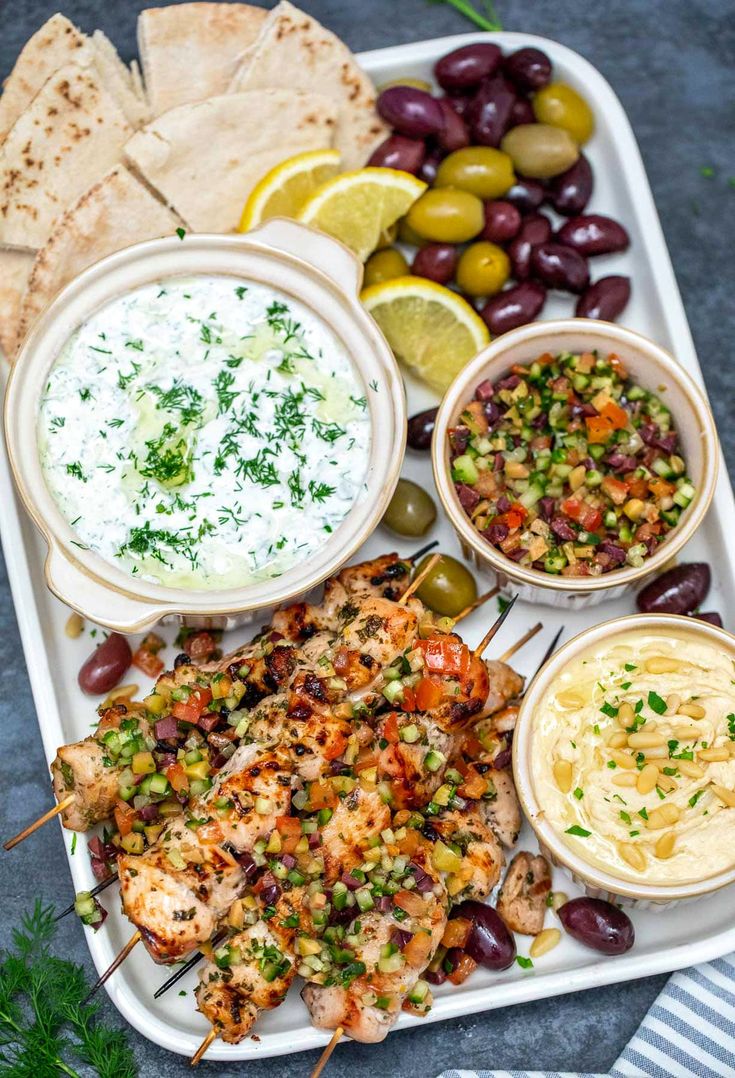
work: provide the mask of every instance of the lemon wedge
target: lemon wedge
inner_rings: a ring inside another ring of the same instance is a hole
[[[338,173],[341,159],[338,150],[324,149],[301,153],[282,162],[269,171],[256,185],[246,202],[238,228],[238,232],[247,232],[269,218],[276,216],[295,218],[303,205],[314,191]]]
[[[436,390],[443,393],[456,375],[490,340],[488,329],[474,309],[456,292],[423,278],[415,276],[403,276],[373,285],[363,290],[361,300],[384,334],[396,357]]]
[[[339,240],[347,246],[363,261],[376,249],[383,233],[405,214],[413,203],[427,189],[427,184],[408,173],[388,168],[367,167],[360,170],[344,173],[326,182],[310,196],[299,212],[298,219],[303,223],[315,227]]]

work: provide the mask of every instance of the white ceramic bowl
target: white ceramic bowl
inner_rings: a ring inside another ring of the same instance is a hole
[[[691,882],[667,885],[637,884],[629,879],[618,877],[585,860],[566,843],[549,821],[535,787],[532,764],[537,747],[535,735],[537,711],[546,693],[570,662],[599,642],[629,631],[666,633],[675,630],[683,631],[726,651],[735,663],[735,637],[723,629],[693,618],[662,614],[656,615],[634,614],[604,622],[584,630],[561,647],[540,670],[529,686],[522,700],[513,738],[513,766],[516,789],[524,813],[535,833],[542,851],[554,864],[567,870],[589,895],[658,911],[676,902],[702,897],[735,882],[735,868]]]
[[[290,221],[274,219],[245,236],[199,235],[163,238],[132,246],[98,262],[72,281],[47,308],[27,338],[13,368],[6,393],[5,426],[10,462],[20,496],[48,545],[45,573],[48,586],[60,599],[92,621],[122,632],[140,632],[167,618],[178,617],[190,625],[229,628],[299,598],[340,568],[358,549],[380,521],[398,480],[406,439],[406,406],[402,380],[388,344],[358,300],[363,267],[344,246],[327,236]],[[339,527],[307,561],[295,565],[277,579],[222,591],[177,589],[137,579],[93,552],[74,546],[75,533],[61,513],[43,478],[36,437],[39,402],[48,372],[70,335],[94,312],[119,295],[151,281],[176,275],[224,274],[273,286],[305,303],[340,337],[366,389],[372,432],[365,496],[356,502]]]
[[[432,446],[432,459],[436,488],[464,553],[482,571],[492,571],[503,588],[519,593],[522,599],[564,608],[578,609],[616,598],[659,572],[693,535],[708,509],[716,484],[719,454],[715,424],[704,394],[678,363],[663,348],[635,332],[612,323],[574,318],[530,324],[504,334],[484,349],[457,376],[444,396],[438,412]],[[451,477],[448,435],[480,382],[487,378],[494,381],[506,375],[513,364],[529,364],[541,353],[596,351],[619,354],[635,381],[660,395],[672,412],[689,473],[697,493],[678,524],[641,568],[625,567],[594,577],[564,577],[517,565],[482,537],[461,506]]]

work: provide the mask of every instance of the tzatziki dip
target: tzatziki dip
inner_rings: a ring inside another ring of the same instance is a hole
[[[672,885],[704,880],[735,866],[735,662],[731,653],[703,636],[683,630],[664,633],[641,630],[615,634],[572,659],[549,687],[534,714],[531,769],[536,798],[549,824],[580,858],[618,877],[652,885]]]
[[[274,288],[228,276],[199,275],[161,280],[122,294],[95,313],[71,336],[50,371],[41,400],[37,436],[45,480],[59,508],[76,534],[76,546],[90,549],[134,576],[170,587],[193,589],[233,588],[275,577],[307,558],[325,542],[365,492],[372,430],[366,392],[341,341],[309,307]]]

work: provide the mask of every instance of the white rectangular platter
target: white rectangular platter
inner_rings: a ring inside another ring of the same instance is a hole
[[[633,241],[627,254],[595,259],[594,274],[625,273],[633,279],[633,297],[624,317],[625,323],[669,348],[692,375],[701,382],[701,373],[640,155],[622,106],[603,77],[581,56],[551,41],[514,32],[489,35],[472,34],[370,52],[360,60],[377,85],[401,75],[430,78],[435,59],[459,45],[487,36],[507,50],[534,44],[550,54],[557,77],[581,89],[594,109],[598,128],[587,149],[596,175],[591,209],[614,216],[627,226]],[[479,969],[460,988],[447,984],[436,991],[434,1008],[426,1020],[402,1015],[398,1028],[672,970],[714,958],[735,949],[732,888],[690,907],[682,905],[663,913],[634,912],[637,940],[633,951],[619,958],[602,958],[569,938],[526,972],[516,965],[500,975]],[[50,761],[58,745],[87,736],[94,718],[94,705],[76,686],[77,671],[94,644],[89,625],[81,638],[72,641],[63,634],[68,611],[45,590],[43,544],[15,500],[3,445],[0,449],[0,525],[7,564],[46,755]],[[192,973],[158,1002],[152,993],[171,971],[155,967],[140,946],[106,986],[115,1005],[139,1032],[169,1050],[190,1056],[210,1027],[194,1008]],[[295,988],[281,1008],[264,1016],[253,1037],[235,1046],[214,1042],[207,1059],[235,1061],[295,1052],[325,1044],[328,1036],[313,1029]],[[713,507],[694,541],[686,548],[682,560],[707,560],[712,567],[715,586],[706,607],[726,612],[735,608],[735,584],[727,539],[735,530],[735,508],[730,485],[723,465]],[[519,604],[496,642],[496,655],[540,619],[545,628],[514,660],[521,673],[533,673],[559,623],[565,623],[565,639],[594,622],[633,611],[630,598],[572,614]],[[87,935],[96,969],[103,970],[131,934],[131,924],[120,915],[114,887],[102,897],[111,914],[101,932]],[[74,890],[86,889],[94,883],[83,839],[72,857],[70,832],[64,832],[73,882],[57,896],[62,906]],[[402,472],[431,490],[433,486],[428,456],[409,452]],[[467,620],[463,632],[472,645],[498,613],[493,603]],[[430,392],[407,379],[409,414],[436,403]],[[443,550],[458,555],[455,537],[445,521],[439,521],[427,538],[438,539]],[[361,553],[372,557],[397,545],[380,527]],[[572,314],[570,297],[555,296],[546,304],[544,318]],[[553,886],[574,896],[579,890],[557,869]],[[519,849],[535,849],[534,839],[526,826],[519,841]],[[246,633],[231,633],[224,646],[234,647]],[[527,954],[529,938],[519,939],[519,953]],[[170,645],[164,656],[170,665],[175,653]],[[399,552],[409,554],[412,548],[405,542]],[[174,629],[163,631],[172,642]]]

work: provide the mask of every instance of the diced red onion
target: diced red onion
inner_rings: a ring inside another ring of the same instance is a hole
[[[495,391],[495,387],[490,379],[485,379],[476,387],[475,394],[475,399],[482,402],[489,401],[494,395]]]
[[[550,525],[552,532],[564,541],[573,541],[576,537],[573,530],[567,521],[560,517],[556,517],[552,520]]]
[[[607,554],[615,564],[623,564],[626,559],[626,552],[622,547],[609,540],[603,540],[597,548],[599,552]]]
[[[140,817],[146,822],[150,822],[158,816],[158,805],[153,803],[154,804],[149,804],[143,807],[138,810]]]
[[[281,889],[279,885],[274,883],[269,886],[263,888],[260,896],[263,902],[267,905],[273,905],[278,899],[281,893]]]
[[[515,389],[520,383],[520,376],[516,374],[511,374],[497,382],[496,388],[500,390],[504,389],[511,390]]]
[[[502,414],[500,407],[493,401],[489,401],[484,404],[483,410],[488,423],[491,428],[495,425],[500,418]]]
[[[88,840],[88,849],[91,855],[105,861],[105,850],[102,841],[99,836],[94,836]]]
[[[555,504],[553,497],[547,495],[541,498],[538,504],[539,508],[539,512],[543,520],[548,523],[551,519]]]
[[[246,879],[249,883],[256,876],[258,869],[256,863],[251,854],[247,850],[235,855],[238,862],[242,868]]]
[[[296,858],[290,854],[283,854],[281,857],[281,862],[288,870],[292,869],[296,866],[297,862]]]
[[[416,888],[419,893],[425,894],[433,890],[434,882],[429,875],[425,875],[421,880],[417,880]]]
[[[615,451],[606,456],[606,462],[610,467],[623,472],[627,472],[632,471],[636,468],[638,463],[635,457]]]
[[[361,881],[352,876],[349,872],[344,872],[341,877],[341,881],[352,891],[357,890],[364,885]]]
[[[435,986],[443,985],[447,979],[447,973],[440,967],[439,969],[435,970],[428,969],[423,972],[422,976],[424,980]]]
[[[220,715],[216,712],[205,712],[201,715],[200,715],[197,721],[198,726],[207,732],[211,732],[220,721]]]
[[[163,753],[157,756],[158,770],[160,771],[164,771],[175,764],[177,760],[176,754],[172,753]]]
[[[390,939],[391,942],[398,946],[399,950],[403,950],[413,937],[413,933],[403,929],[395,928],[392,933]]]
[[[313,849],[318,848],[321,844],[321,836],[316,832],[309,835],[308,841],[309,849]]]
[[[172,714],[156,721],[155,726],[155,735],[158,740],[165,740],[178,737],[178,724],[176,719]]]
[[[92,871],[96,879],[101,882],[110,877],[111,873],[106,862],[96,857],[91,857],[91,865]]]
[[[389,912],[393,907],[393,901],[390,896],[384,895],[379,898],[377,902],[377,906],[380,912],[385,913]]]

